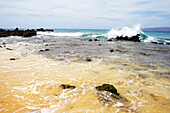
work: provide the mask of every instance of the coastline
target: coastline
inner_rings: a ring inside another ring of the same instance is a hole
[[[125,112],[148,112],[152,113],[159,112],[165,113],[170,111],[169,87],[170,89],[169,79],[165,77],[156,76],[151,70],[164,73],[168,73],[168,70],[160,67],[156,68],[148,67],[144,67],[140,64],[134,63],[131,61],[118,59],[117,63],[112,63],[110,59],[116,59],[118,56],[112,56],[108,58],[104,57],[97,58],[95,57],[90,57],[94,60],[91,62],[81,61],[77,61],[77,57],[71,58],[71,62],[69,58],[70,57],[64,58],[70,62],[65,62],[65,60],[58,60],[49,58],[44,55],[38,54],[23,54],[21,47],[15,44],[9,44],[7,47],[15,49],[13,50],[7,50],[4,48],[0,48],[0,62],[1,60],[0,69],[0,78],[1,83],[0,90],[4,93],[1,93],[0,98],[1,102],[0,111],[3,112],[16,112],[20,113],[28,111],[29,112],[71,112],[83,112],[87,111],[92,112],[106,112],[110,113],[114,111]],[[96,86],[104,84],[104,83],[108,83],[112,84],[117,88],[120,95],[126,98],[128,102],[114,100],[114,102],[107,102],[103,104],[97,95],[97,91],[95,89]],[[73,90],[62,90],[59,86],[64,83],[74,85],[77,87]],[[13,61],[9,60],[11,58],[18,58]],[[142,70],[132,70],[136,68]]]

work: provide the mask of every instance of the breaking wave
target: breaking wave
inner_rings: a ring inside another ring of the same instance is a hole
[[[116,38],[118,36],[126,36],[131,37],[141,33],[143,32],[140,30],[140,24],[139,24],[137,25],[136,25],[131,28],[127,27],[123,27],[122,29],[114,28],[112,29],[106,34],[108,38]]]
[[[109,39],[112,38],[116,38],[117,36],[121,36],[125,37],[126,36],[130,38],[133,36],[137,36],[135,35],[140,34],[140,40],[143,42],[158,42],[159,43],[157,38],[156,37],[152,37],[148,35],[145,34],[141,29],[141,28],[140,24],[136,24],[138,25],[134,25],[134,26],[130,28],[131,27],[124,27],[120,29],[118,28],[114,28],[112,29],[106,34]]]
[[[135,35],[140,34],[140,40],[143,42],[151,42],[164,43],[168,43],[167,41],[163,39],[159,39],[155,37],[147,35],[141,30],[141,28],[140,24],[136,24],[138,25],[135,25],[131,27],[126,27],[128,26],[121,28],[113,28],[109,31],[110,30],[106,30],[104,31],[100,30],[96,32],[96,30],[89,30],[81,32],[83,31],[79,30],[81,31],[76,30],[78,31],[73,31],[69,30],[71,31],[66,30],[68,31],[64,31],[60,32],[62,31],[48,32],[39,32],[36,34],[40,35],[55,36],[68,37],[72,37],[72,38],[76,37],[93,38],[106,38],[104,39],[116,38],[118,36],[124,36],[124,37],[126,36],[130,38],[133,36],[137,36]]]

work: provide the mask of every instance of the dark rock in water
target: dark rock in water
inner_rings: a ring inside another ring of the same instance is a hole
[[[12,50],[14,49],[6,48],[8,50]]]
[[[1,46],[0,46],[1,49],[3,47]]]
[[[77,87],[73,86],[67,84],[63,84],[59,86],[63,89],[73,89]]]
[[[114,52],[113,48],[112,50],[111,48],[110,52]]]
[[[157,44],[162,44],[163,45],[165,43],[159,43]]]
[[[149,43],[156,44],[164,44],[164,43],[152,42]]]
[[[101,46],[103,45],[99,44],[97,45]]]
[[[111,96],[117,99],[121,99],[121,96],[120,98],[118,91],[117,93],[117,89],[112,85],[108,84],[104,84],[101,86],[94,87],[99,91],[106,91],[112,93],[112,95]]]
[[[45,46],[50,46],[47,44],[45,44]]]
[[[35,30],[39,31],[44,31],[44,29],[42,28],[40,28]]]
[[[128,64],[123,64],[123,66],[128,66]]]
[[[128,37],[126,36],[123,38],[126,40],[128,40]]]
[[[109,39],[106,41],[113,41],[113,39]]]
[[[145,55],[146,56],[148,54],[144,53],[140,53],[141,55]]]
[[[44,49],[46,50],[39,50],[39,52],[48,51],[50,50],[48,49]]]
[[[49,49],[45,49],[44,51],[49,51]]]
[[[151,42],[149,43],[155,44],[159,44],[163,45],[165,43],[159,42],[160,43],[156,42]],[[166,42],[166,44],[167,44],[167,43]]]
[[[121,52],[123,52],[121,50],[117,49],[114,51]]]
[[[151,42],[149,43],[156,44],[157,44],[157,42]]]
[[[117,36],[116,39],[119,40],[128,40],[128,37],[126,35],[125,37],[121,36]]]
[[[94,41],[91,39],[89,39],[89,41]]]
[[[16,60],[16,58],[10,58],[10,60]]]
[[[19,31],[18,27],[17,29],[16,27],[15,31]]]
[[[139,42],[141,42],[139,38],[140,38],[140,34],[135,35],[137,36],[132,36],[130,39],[130,41]]]
[[[100,41],[98,39],[94,39],[94,41]]]
[[[34,30],[20,30],[17,28],[14,30],[0,30],[0,37],[14,36],[19,36],[28,37],[35,36],[36,35],[36,31]]]
[[[86,61],[90,62],[91,61],[93,60],[89,57],[86,57]]]
[[[0,32],[5,31],[7,30],[1,29],[0,28]]]
[[[94,87],[99,91],[107,91],[117,95],[119,95],[119,93],[117,93],[117,89],[112,85],[108,84],[104,84],[101,86]]]
[[[24,33],[20,35],[24,37],[28,37],[35,36],[36,35],[36,31],[32,30],[27,30],[29,31],[22,32]]]
[[[166,43],[166,45],[170,45],[170,43]]]
[[[138,34],[136,35],[131,37],[123,36],[117,36],[116,39],[119,40],[132,41],[137,42],[141,42],[139,38],[140,38],[140,34]]]
[[[119,52],[123,52],[121,50],[117,49],[115,50],[111,49],[110,52],[114,52],[116,51]]]
[[[54,32],[54,30],[52,29],[47,29],[39,28],[41,29],[37,29],[37,31],[41,31],[44,32],[49,31]]]

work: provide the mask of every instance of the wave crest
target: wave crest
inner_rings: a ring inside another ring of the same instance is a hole
[[[142,33],[141,29],[140,28],[140,24],[136,24],[138,25],[134,25],[132,28],[128,27],[123,27],[122,29],[114,28],[113,28],[106,34],[109,39],[112,38],[116,38],[118,36],[124,36],[125,37],[126,36],[131,37],[136,35]]]

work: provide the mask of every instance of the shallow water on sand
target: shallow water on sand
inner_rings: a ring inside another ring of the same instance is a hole
[[[59,113],[65,112],[71,113],[78,112],[82,113],[86,112],[113,113],[135,112],[143,113],[147,112],[152,113],[166,113],[170,112],[170,81],[169,77],[170,73],[169,66],[170,63],[169,58],[169,46],[128,42],[107,42],[103,40],[99,42],[90,42],[86,40],[64,38],[54,39],[57,37],[46,37],[36,38],[30,39],[18,39],[10,41],[9,38],[6,47],[0,48],[0,92],[1,90],[0,99],[0,112],[10,112],[21,113],[25,112],[42,113],[52,113],[50,112]],[[123,98],[123,100],[118,100],[113,98],[106,92],[99,92],[94,88],[105,83],[113,84]],[[74,90],[67,89],[62,90],[59,86],[62,84],[68,84],[76,86]],[[86,57],[92,58],[91,62],[85,61]],[[47,49],[48,47],[49,51],[38,51]],[[16,60],[8,60],[11,58],[16,58]],[[11,48],[14,50],[8,50],[5,48]],[[110,52],[110,49],[114,49],[114,52]]]

